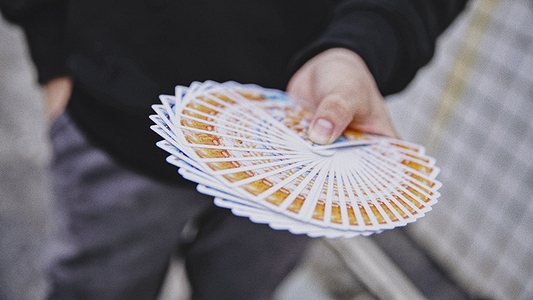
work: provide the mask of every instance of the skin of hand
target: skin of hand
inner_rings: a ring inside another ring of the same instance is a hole
[[[347,127],[358,131],[399,138],[390,118],[382,96],[378,89],[373,76],[360,56],[353,51],[343,48],[332,48],[321,53],[309,60],[293,75],[288,84],[287,91],[291,96],[310,105],[315,109],[314,116],[309,129],[308,136],[314,142],[320,144],[329,144],[335,141]]]
[[[71,95],[72,89],[72,80],[68,77],[60,77],[51,80],[42,85],[45,103],[45,110],[46,116],[49,121],[55,120],[65,109],[67,105]]]

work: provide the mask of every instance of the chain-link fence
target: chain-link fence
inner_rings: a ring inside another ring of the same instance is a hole
[[[431,65],[424,69],[406,91],[390,99],[391,112],[403,138],[426,145],[429,154],[437,158],[437,164],[442,170],[438,180],[443,182],[440,201],[426,217],[408,227],[409,231],[445,269],[474,295],[494,299],[533,299],[533,2],[529,0],[480,0],[470,3],[470,10],[459,19],[441,39],[436,56]]]

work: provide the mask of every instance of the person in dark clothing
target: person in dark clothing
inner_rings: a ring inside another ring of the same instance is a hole
[[[160,94],[172,94],[175,85],[187,85],[193,81],[212,80],[222,82],[230,80],[284,90],[314,105],[316,112],[309,134],[316,143],[329,144],[348,126],[367,132],[397,137],[384,105],[383,96],[402,90],[433,55],[435,40],[464,7],[466,1],[364,0],[338,1],[323,0],[197,1],[150,1],[0,0],[1,11],[8,20],[20,24],[25,31],[32,57],[37,67],[39,81],[44,87],[50,119],[54,121],[51,128],[54,156],[51,166],[57,200],[56,229],[50,242],[49,271],[52,281],[51,299],[154,299],[157,295],[170,258],[179,247],[185,259],[194,299],[269,299],[276,287],[297,263],[308,242],[308,238],[272,229],[232,215],[230,211],[214,207],[210,198],[195,192],[193,184],[183,180],[165,160],[167,154],[155,146],[158,136],[149,130],[151,106]]]

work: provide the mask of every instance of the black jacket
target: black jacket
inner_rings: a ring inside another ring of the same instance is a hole
[[[381,92],[385,95],[400,91],[411,81],[418,69],[430,60],[434,52],[435,40],[464,7],[466,0],[353,0],[349,1],[307,0],[199,0],[193,1],[157,0],[0,0],[0,9],[6,18],[21,25],[26,33],[32,57],[37,67],[40,83],[62,75],[72,76],[76,85],[68,109],[75,121],[90,139],[120,161],[133,168],[162,179],[177,180],[176,170],[164,161],[165,153],[153,144],[160,138],[149,130],[150,104],[158,102],[158,94],[172,94],[175,84],[187,85],[193,81],[215,80],[220,82],[233,80],[244,83],[255,83],[263,86],[284,89],[291,75],[308,59],[326,49],[333,47],[346,47],[361,55],[374,75]]]

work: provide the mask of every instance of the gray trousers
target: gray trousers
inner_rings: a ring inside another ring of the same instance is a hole
[[[200,194],[193,189],[167,185],[147,178],[117,164],[104,152],[90,145],[65,113],[52,125],[51,132],[54,154],[52,165],[52,172],[56,202],[53,234],[48,247],[48,271],[52,281],[51,299],[137,299],[155,299],[163,281],[170,258],[180,250],[185,261],[194,299],[269,299],[277,286],[298,262],[308,243],[308,237],[293,235],[284,231],[275,231],[264,225],[255,224],[246,218],[236,217],[228,210],[213,206],[211,197]]]

